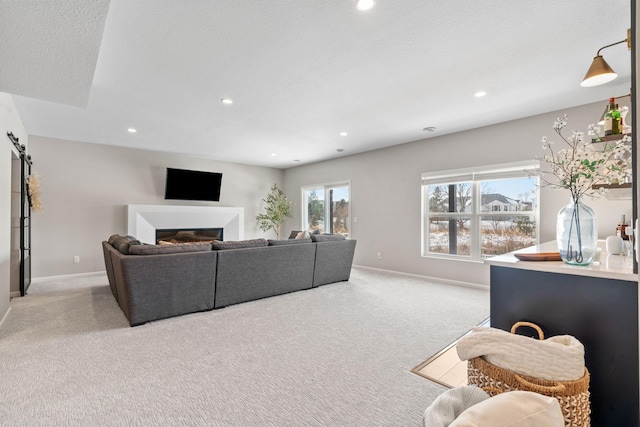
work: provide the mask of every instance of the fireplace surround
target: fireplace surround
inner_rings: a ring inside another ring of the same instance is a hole
[[[225,240],[244,240],[244,208],[236,207],[195,206],[175,205],[127,205],[127,234],[134,236],[143,243],[156,244],[156,230],[188,230],[221,228]]]

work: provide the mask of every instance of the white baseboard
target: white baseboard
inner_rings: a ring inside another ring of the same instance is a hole
[[[32,278],[31,284],[36,283],[47,281],[50,280],[54,280],[74,278],[86,277],[90,276],[105,275],[107,271],[100,271],[96,272],[91,272],[71,274],[65,275],[51,276]]]
[[[368,270],[378,271],[395,274],[411,277],[421,278],[422,279],[434,281],[440,283],[451,285],[484,290],[488,291],[491,288],[487,285],[484,285],[475,283],[459,281],[441,278],[397,271],[377,268],[359,265],[355,264],[352,266]]]
[[[3,324],[8,317],[9,314],[11,310],[11,306],[9,306],[8,310],[6,312],[3,317],[0,321],[0,326],[1,328]],[[18,293],[19,295],[19,292]]]

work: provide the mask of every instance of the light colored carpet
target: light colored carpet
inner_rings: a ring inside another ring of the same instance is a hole
[[[354,268],[350,281],[233,306],[221,310],[187,315],[130,328],[111,293],[105,275],[35,283],[26,297],[12,299],[12,310],[0,330],[0,426],[58,426],[91,425],[114,426],[189,425],[198,426],[419,426],[425,408],[446,388],[409,372],[421,361],[439,351],[489,315],[489,294],[484,290],[438,284],[418,278]]]

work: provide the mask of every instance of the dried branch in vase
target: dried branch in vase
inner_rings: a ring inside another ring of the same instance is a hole
[[[41,194],[41,187],[40,176],[37,174],[32,174],[27,177],[27,181],[28,195],[31,206],[33,212],[42,212],[43,208],[42,203],[40,198]]]

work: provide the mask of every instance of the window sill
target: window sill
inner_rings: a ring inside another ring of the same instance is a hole
[[[463,258],[455,256],[430,254],[428,255],[421,255],[422,258],[438,260],[454,261],[461,262],[479,264],[484,264],[484,259]]]

